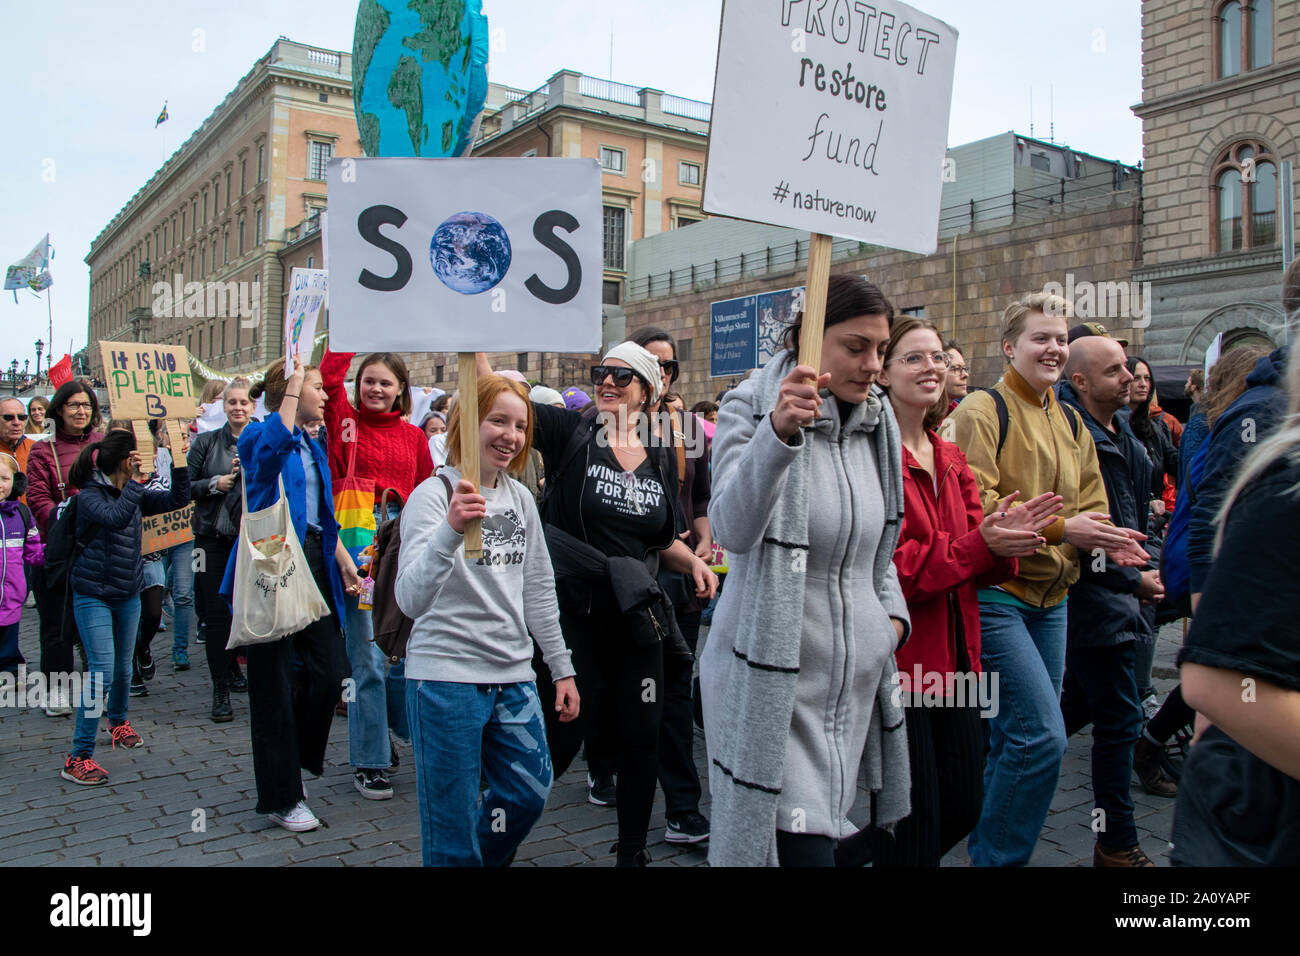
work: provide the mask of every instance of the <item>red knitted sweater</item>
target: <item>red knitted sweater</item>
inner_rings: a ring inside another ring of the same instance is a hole
[[[364,408],[358,410],[349,402],[344,383],[350,365],[355,353],[337,353],[327,350],[319,368],[328,398],[324,411],[328,443],[328,456],[332,479],[335,486],[347,475],[351,447],[342,440],[345,435],[356,434],[355,475],[361,479],[373,479],[376,498],[387,488],[395,489],[404,505],[415,487],[432,474],[433,466],[427,439],[422,430],[402,420],[399,412],[376,413]]]

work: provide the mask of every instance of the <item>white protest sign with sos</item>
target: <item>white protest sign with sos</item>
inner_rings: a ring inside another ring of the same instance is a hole
[[[705,211],[927,254],[935,251],[955,62],[957,32],[950,26],[903,3],[842,0],[724,0],[703,203]]]
[[[285,343],[286,379],[292,376],[294,354],[301,356],[304,365],[309,364],[315,336],[315,331],[320,312],[325,303],[328,289],[328,274],[325,270],[295,268],[291,269],[290,290],[286,300],[284,339]]]
[[[454,159],[364,158],[332,160],[328,172],[330,212],[327,224],[331,277],[331,347],[341,351],[598,351],[601,341],[602,234],[600,169],[595,159]]]

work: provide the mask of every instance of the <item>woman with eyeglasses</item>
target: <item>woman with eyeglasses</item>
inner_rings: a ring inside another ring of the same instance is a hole
[[[49,417],[56,425],[51,439],[34,445],[27,466],[28,483],[27,502],[36,520],[42,539],[47,541],[49,529],[62,505],[80,490],[68,482],[69,471],[84,448],[100,440],[98,400],[92,388],[85,382],[77,380],[63,384],[57,391],[50,402]],[[48,681],[51,675],[68,674],[73,671],[73,648],[80,640],[72,607],[72,590],[66,586],[55,589],[46,587],[43,569],[34,569],[31,582],[40,619],[41,669]],[[65,716],[72,713],[70,703],[56,688],[57,682],[49,684],[51,691],[45,711],[48,716]]]
[[[898,421],[902,443],[904,522],[893,559],[911,619],[911,640],[895,654],[905,706],[913,810],[889,835],[872,827],[862,834],[876,866],[938,866],[941,858],[969,833],[979,818],[983,793],[984,746],[981,710],[994,704],[975,692],[980,669],[980,627],[977,588],[999,584],[1017,575],[1017,558],[1029,556],[1046,541],[1039,534],[1062,504],[1061,496],[1047,493],[1011,509],[1012,494],[985,518],[976,480],[961,450],[935,433],[948,410],[947,383],[953,352],[942,348],[937,328],[928,320],[908,317],[895,324],[879,379]]]
[[[540,507],[555,568],[560,621],[585,703],[579,720],[564,725],[547,709],[547,734],[557,778],[570,764],[586,735],[611,741],[615,767],[618,826],[616,866],[645,866],[650,860],[645,848],[656,783],[656,761],[664,695],[665,653],[671,653],[674,633],[658,631],[672,624],[647,591],[640,606],[629,607],[626,583],[636,582],[636,589],[651,585],[659,564],[691,577],[694,594],[713,596],[717,578],[677,534],[684,529],[675,505],[678,477],[676,455],[650,428],[650,415],[664,391],[659,363],[653,354],[631,341],[611,349],[592,371],[595,407],[584,413],[533,402],[534,446],[541,450],[546,469],[546,492]],[[541,700],[554,699],[546,667],[534,658]],[[582,559],[603,570],[584,574],[575,566]],[[479,354],[479,374],[493,374],[484,355]]]
[[[945,415],[950,414],[968,394],[969,368],[964,355],[955,340],[949,340],[944,347],[948,362],[945,390]]]

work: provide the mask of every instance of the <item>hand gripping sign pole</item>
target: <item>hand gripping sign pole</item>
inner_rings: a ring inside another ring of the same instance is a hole
[[[478,381],[475,352],[458,352],[459,378],[459,396],[457,413],[460,417],[460,470],[464,478],[473,484],[477,494],[480,490],[480,455],[478,403],[477,399]],[[466,524],[464,537],[465,559],[477,559],[483,556],[481,519],[476,519]]]
[[[807,269],[807,278],[804,297],[804,309],[800,337],[799,363],[819,371],[821,356],[825,314],[832,247],[832,236],[814,232],[811,238]],[[809,383],[816,385],[816,377]]]

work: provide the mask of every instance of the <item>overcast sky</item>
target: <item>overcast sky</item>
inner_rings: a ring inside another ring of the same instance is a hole
[[[0,181],[0,266],[19,260],[47,230],[55,247],[53,299],[55,356],[86,345],[88,270],[84,262],[92,240],[173,151],[181,145],[280,35],[322,47],[351,51],[356,5],[352,0],[115,0],[111,3],[46,0],[37,6],[45,29],[8,30],[0,71],[8,98],[10,169]],[[1085,152],[1134,164],[1141,159],[1141,125],[1129,109],[1141,99],[1140,5],[1132,0],[997,0],[925,0],[914,4],[960,31],[949,144],[957,145],[1008,130],[1029,133],[1032,86],[1035,135],[1048,139],[1052,89],[1056,140]],[[490,80],[532,90],[562,67],[601,77],[610,76],[617,81],[711,101],[721,0],[551,0],[483,0],[493,34]],[[35,361],[34,341],[47,338],[46,298],[20,292],[0,300],[0,368],[14,359]],[[154,121],[166,99],[170,120],[155,130]],[[196,31],[202,31],[204,52],[194,52]]]

